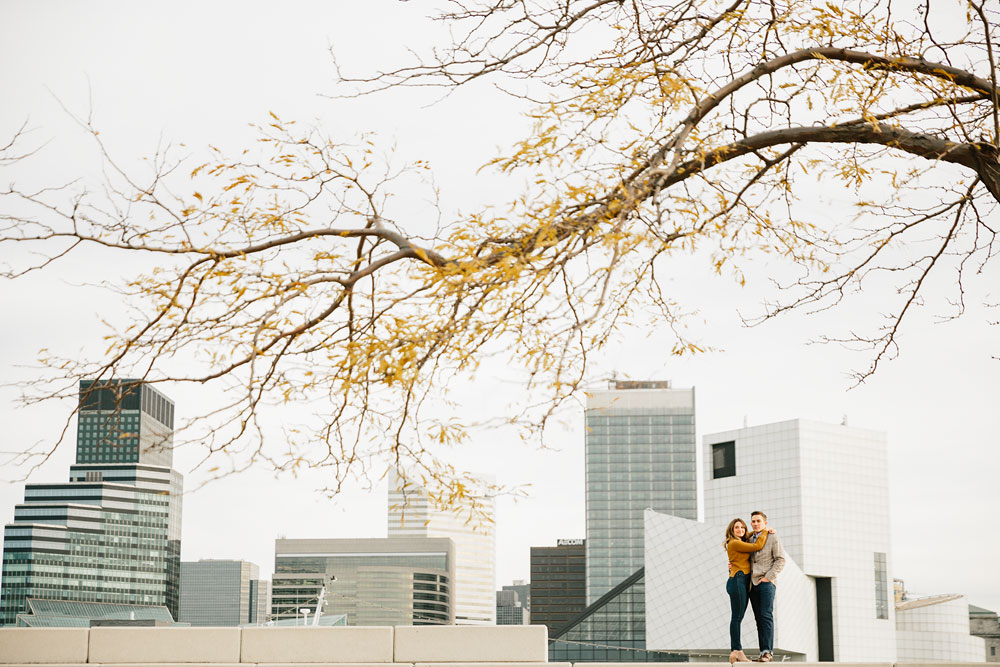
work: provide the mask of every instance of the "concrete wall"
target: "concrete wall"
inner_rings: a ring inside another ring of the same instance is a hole
[[[0,664],[4,667],[78,667],[99,665],[139,667],[313,667],[527,667],[570,667],[570,663],[547,663],[547,634],[545,626],[466,627],[452,626],[401,626],[389,627],[289,628],[74,628],[0,628]],[[582,667],[635,667],[636,663],[576,663]],[[854,663],[851,667],[904,667],[890,663]],[[936,663],[928,667],[958,667],[969,662]],[[703,667],[724,663],[699,663]]]

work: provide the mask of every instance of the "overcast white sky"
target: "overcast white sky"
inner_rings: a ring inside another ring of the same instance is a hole
[[[101,3],[2,1],[0,11],[0,139],[28,119],[36,143],[51,142],[16,176],[30,180],[94,175],[84,139],[59,104],[92,117],[112,151],[128,162],[152,153],[161,141],[235,148],[253,140],[247,123],[264,121],[268,110],[351,135],[370,129],[407,159],[430,159],[447,205],[464,208],[500,196],[510,185],[475,170],[525,130],[518,104],[485,85],[469,87],[430,107],[427,94],[401,93],[346,102],[319,96],[334,89],[327,47],[332,44],[344,65],[359,67],[392,62],[406,42],[426,39],[415,3]],[[929,313],[918,312],[902,336],[902,355],[862,387],[852,390],[846,372],[866,361],[840,348],[805,344],[832,326],[849,326],[876,318],[883,304],[866,302],[824,317],[794,317],[752,330],[741,327],[734,308],[752,309],[769,287],[754,271],[745,290],[707,276],[695,262],[680,262],[672,281],[677,293],[702,310],[701,334],[725,351],[684,360],[670,359],[664,331],[630,331],[596,361],[598,373],[673,381],[676,387],[697,387],[698,436],[739,426],[802,417],[880,429],[888,432],[894,552],[892,570],[914,594],[963,593],[975,604],[1000,611],[1000,581],[991,576],[1000,544],[995,516],[1000,466],[1000,361],[1000,328],[986,324],[999,316],[973,304],[963,319],[935,325]],[[190,493],[184,499],[183,558],[243,558],[258,563],[266,576],[272,570],[274,537],[367,537],[385,535],[385,488],[355,489],[331,500],[314,491],[324,483],[318,476],[279,479],[258,470]],[[498,511],[498,585],[528,578],[528,547],[584,535],[582,407],[545,452],[524,447],[499,431],[452,455],[458,467],[495,473],[502,484],[528,486],[525,500],[500,499]],[[101,349],[101,317],[122,318],[124,311],[115,298],[79,284],[129,270],[127,266],[96,266],[81,258],[49,273],[14,283],[0,283],[0,381],[27,377],[39,347],[85,355]],[[50,440],[72,405],[18,410],[13,390],[0,390],[0,452]],[[469,400],[489,416],[517,388],[482,377]],[[32,481],[65,481],[73,455],[72,442],[32,476]],[[7,521],[23,493],[23,483],[0,483],[0,519]],[[1000,300],[996,267],[978,283],[980,291]],[[831,193],[817,193],[817,203],[836,216],[838,201]],[[194,463],[195,453],[179,451],[175,465],[186,474]],[[192,397],[171,392],[179,413],[194,409]],[[15,479],[24,472],[8,467],[0,471],[2,480]],[[849,529],[853,517],[844,515],[838,529]],[[188,489],[197,486],[198,474],[188,477]]]

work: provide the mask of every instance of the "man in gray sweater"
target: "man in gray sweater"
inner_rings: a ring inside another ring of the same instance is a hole
[[[775,584],[776,578],[785,565],[785,555],[777,534],[770,534],[765,545],[760,551],[751,554],[751,587],[749,598],[753,611],[757,628],[760,651],[760,655],[755,661],[768,662],[772,660],[774,632],[773,608],[776,589]],[[768,530],[766,515],[759,510],[751,513],[751,540],[755,541],[760,533]]]

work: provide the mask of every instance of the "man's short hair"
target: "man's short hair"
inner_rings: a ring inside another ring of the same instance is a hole
[[[766,522],[767,520],[767,516],[762,511],[756,510],[751,513],[751,517],[758,515],[760,515]]]

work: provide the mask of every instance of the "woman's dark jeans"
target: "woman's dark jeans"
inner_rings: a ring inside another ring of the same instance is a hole
[[[749,576],[739,570],[735,575],[729,578],[726,585],[726,590],[730,597],[731,607],[730,636],[731,650],[742,650],[740,631],[743,618],[748,605],[749,583]]]

